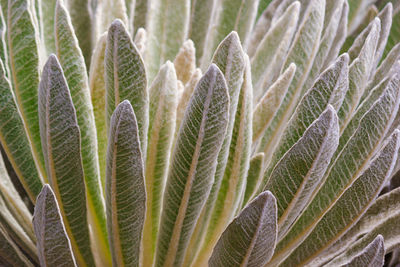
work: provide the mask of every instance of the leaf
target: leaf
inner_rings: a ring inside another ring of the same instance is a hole
[[[37,37],[38,33],[33,22],[32,15],[30,9],[31,2],[26,0],[17,0],[15,1],[10,1],[10,5],[8,5],[7,26],[8,32],[14,34],[8,34],[8,43],[10,66],[12,80],[12,84],[14,91],[17,105],[26,129],[26,133],[31,144],[32,153],[36,163],[39,173],[43,176],[46,182],[46,176],[40,136],[38,111],[38,97],[37,90],[39,83],[39,58],[38,41]]]
[[[139,28],[135,36],[134,43],[136,45],[137,49],[142,57],[145,55],[147,38],[147,33],[145,29],[143,28]]]
[[[273,154],[270,162],[265,171],[263,181],[260,185],[258,192],[263,190],[268,180],[273,169],[279,161],[285,154],[303,135],[306,130],[320,115],[327,107],[330,104],[337,111],[341,105],[346,91],[348,90],[348,68],[347,64],[349,59],[347,54],[343,54],[329,68],[322,73],[313,86],[304,96],[298,105],[292,117],[287,124],[277,148]]]
[[[362,20],[364,16],[367,12],[369,6],[375,1],[373,0],[352,0],[350,1],[349,2],[349,19],[348,25],[349,33],[351,34],[357,27]]]
[[[106,112],[106,94],[104,61],[107,37],[107,33],[104,33],[99,39],[92,56],[91,62],[92,62],[89,73],[89,83],[91,99],[93,106],[93,111],[95,122],[97,137],[97,146],[101,184],[104,192],[105,185],[106,153],[107,147],[107,137]]]
[[[37,238],[38,253],[41,266],[76,266],[75,260],[72,254],[72,248],[66,232],[55,196],[49,185],[46,184],[43,188],[37,199],[37,203],[35,207],[33,221],[32,221]]]
[[[281,104],[285,96],[294,76],[296,69],[296,64],[291,64],[285,71],[268,89],[259,101],[254,109],[253,116],[253,132],[252,143],[256,144],[263,135],[265,131],[268,127],[273,119]]]
[[[238,33],[238,37],[246,44],[251,32],[255,19],[259,0],[222,0],[220,1],[215,1],[211,11],[211,16],[212,20],[205,40],[205,45],[200,65],[202,70],[206,69],[214,52],[218,49],[217,47],[219,43],[223,41],[230,32],[234,31]]]
[[[146,30],[148,34],[148,39],[146,53],[145,57],[146,61],[146,69],[148,73],[148,81],[151,83],[157,73],[160,66],[167,60],[173,60],[178,52],[180,47],[187,37],[189,27],[190,15],[190,0],[155,0],[151,2],[151,8],[148,9]]]
[[[323,176],[337,147],[339,140],[339,131],[338,120],[336,112],[332,106],[328,105],[327,109],[322,113],[318,119],[311,124],[300,139],[291,147],[274,168],[267,184],[264,190],[269,190],[277,198],[278,241],[284,236],[290,227],[308,204],[315,189],[319,186],[322,181]]]
[[[40,191],[42,186],[42,181],[40,175],[37,170],[30,146],[30,143],[26,135],[24,124],[22,120],[21,115],[15,101],[14,95],[9,81],[6,77],[3,62],[0,61],[0,101],[1,105],[0,112],[0,137],[1,145],[6,153],[7,157],[10,161],[13,168],[31,201],[35,204],[36,198]]]
[[[228,123],[229,98],[226,83],[222,73],[216,65],[212,64],[207,72],[199,82],[191,98],[181,125],[172,158],[164,196],[164,200],[161,218],[160,229],[157,244],[155,266],[181,265],[183,258],[184,252],[201,210],[210,192],[214,177],[217,156],[222,144]]]
[[[140,144],[143,158],[145,161],[146,155],[148,125],[149,121],[148,115],[149,103],[147,88],[146,74],[143,61],[136,47],[130,38],[128,33],[120,20],[115,20],[109,28],[105,53],[105,74],[107,124],[109,124],[110,117],[118,104],[125,100],[129,100],[135,112],[139,129]]]
[[[352,62],[349,67],[349,89],[347,92],[341,108],[338,113],[341,130],[342,133],[344,129],[353,115],[356,108],[363,93],[372,69],[374,59],[375,51],[379,37],[380,25],[379,19],[375,19],[371,24],[370,30],[367,37],[360,50],[357,57]],[[354,45],[349,50],[349,55],[351,60],[353,57],[352,49]]]
[[[277,236],[276,211],[276,201],[274,197],[270,192],[266,191],[259,195],[250,203],[243,210],[227,227],[221,236],[214,249],[209,262],[209,267],[218,266],[264,266],[272,256],[274,249]]]
[[[138,128],[134,111],[128,100],[124,100],[117,107],[111,118],[109,136],[109,143],[107,153],[106,190],[107,226],[112,254],[113,266],[121,266],[125,265],[138,266],[140,261],[140,250],[146,206],[146,193],[144,181],[144,167],[138,133]]]
[[[262,177],[263,162],[264,158],[264,154],[262,153],[258,153],[251,158],[249,165],[249,169],[247,174],[246,183],[246,188],[243,200],[242,207],[242,208],[247,205],[249,201],[253,199],[253,195],[255,194],[255,191],[259,182]]]
[[[77,38],[79,41],[79,46],[82,51],[82,54],[85,60],[86,68],[89,69],[93,46],[93,40],[97,40],[94,29],[95,27],[92,22],[92,17],[90,8],[91,6],[90,0],[68,0],[68,10],[71,17],[71,21]]]
[[[144,28],[146,25],[146,17],[147,17],[150,4],[150,1],[146,0],[135,0],[135,6],[133,24],[133,28],[135,32],[137,32],[139,28]]]
[[[129,23],[127,10],[126,9],[126,4],[124,0],[115,0],[113,1],[103,1],[99,2],[99,6],[97,8],[101,9],[100,14],[100,32],[105,32],[108,28],[111,23],[116,19],[117,19],[121,20],[128,29],[128,31],[130,30],[133,25]]]
[[[8,231],[0,227],[0,246],[1,260],[2,262],[10,264],[12,266],[25,266],[32,267],[34,266],[27,258],[17,245],[16,245],[12,239],[9,235]]]
[[[176,74],[179,80],[184,84],[186,84],[190,79],[195,70],[196,66],[195,52],[195,48],[193,43],[190,39],[186,41],[185,41],[179,51],[173,62],[176,70]]]
[[[161,68],[150,88],[150,119],[148,140],[149,144],[148,148],[145,174],[146,180],[147,203],[146,205],[147,209],[143,235],[143,266],[152,266],[153,262],[158,231],[162,204],[162,198],[168,173],[171,151],[175,128],[176,109],[178,102],[177,76],[175,72],[174,65],[168,60]]]
[[[339,256],[338,259],[334,259],[331,263],[342,264],[340,266],[353,267],[362,266],[384,266],[384,258],[385,254],[384,241],[382,235],[377,235],[375,239],[370,243],[361,251],[357,255],[353,250],[349,257],[349,255],[343,256]],[[330,263],[326,266],[339,266],[339,265],[332,265]],[[347,263],[343,264],[346,260],[347,260]]]
[[[363,171],[370,162],[371,159],[380,148],[381,145],[398,109],[399,103],[399,93],[398,86],[393,86],[386,89],[382,95],[374,104],[362,118],[356,131],[339,154],[331,160],[331,165],[325,175],[325,181],[318,191],[314,193],[314,198],[285,237],[278,243],[275,257],[280,258],[288,253],[307,237],[316,224],[335,204],[343,193]]]
[[[381,20],[381,27],[380,34],[377,46],[375,53],[374,65],[373,70],[375,70],[376,66],[378,66],[384,51],[388,38],[392,24],[392,19],[393,7],[392,3],[389,2],[379,13],[377,17]]]
[[[253,107],[251,75],[249,58],[247,56],[246,69],[244,75],[244,80],[240,91],[238,104],[233,127],[231,143],[229,149],[229,155],[213,209],[207,227],[201,249],[195,261],[197,266],[204,266],[212,253],[212,249],[228,223],[230,222],[240,207],[245,189],[246,183],[246,178],[250,160],[252,135],[252,115]]]
[[[321,0],[314,0],[309,2],[308,6],[304,12],[304,16],[302,22],[298,27],[298,29],[291,47],[287,55],[286,61],[283,66],[285,70],[292,62],[296,64],[296,73],[280,108],[274,118],[261,141],[260,145],[256,151],[268,153],[265,160],[267,163],[270,159],[270,156],[278,143],[281,135],[299,100],[305,91],[302,87],[311,67],[319,45],[324,17],[325,1]]]
[[[93,244],[96,244],[96,248],[100,251],[98,256],[103,264],[110,264],[111,260],[107,235],[104,199],[102,195],[102,190],[99,169],[99,160],[97,150],[97,143],[95,123],[85,62],[80,48],[68,13],[62,2],[58,1],[56,5],[55,14],[55,36],[57,55],[64,73],[76,112],[80,133],[82,163],[84,174],[84,178],[86,189],[89,219],[93,233],[94,240]]]
[[[56,51],[55,42],[54,27],[55,9],[57,0],[41,0],[40,2],[41,14],[42,12],[41,22],[43,29],[43,34],[44,39],[43,39],[47,57],[49,54],[57,52]]]
[[[251,59],[251,64],[253,83],[255,90],[254,97],[256,101],[265,93],[266,89],[270,87],[273,81],[277,80],[280,73],[296,29],[300,8],[300,3],[297,1],[290,5],[280,19],[274,24],[261,41],[252,58]]]
[[[7,35],[6,37],[7,30],[6,23],[4,19],[4,15],[0,6],[0,58],[3,64],[5,75],[8,78],[10,78],[9,61],[8,56],[9,58],[8,52],[7,43]],[[0,5],[2,4],[0,1]]]
[[[80,133],[75,110],[72,101],[67,83],[60,65],[55,55],[50,55],[44,67],[39,88],[39,119],[43,150],[49,182],[56,196],[63,219],[66,231],[71,241],[71,244],[77,264],[84,266],[88,265],[93,267],[94,261],[91,249],[87,220],[86,199],[84,179],[84,174],[82,165],[80,139]]]
[[[356,179],[352,185],[347,188],[332,207],[320,220],[308,236],[291,254],[282,264],[282,266],[293,266],[293,264],[305,264],[313,259],[322,251],[338,239],[355,223],[356,223],[378,195],[385,183],[392,173],[397,157],[398,152],[400,145],[400,131],[396,130],[392,135],[387,143],[376,158],[371,163],[367,169]]]

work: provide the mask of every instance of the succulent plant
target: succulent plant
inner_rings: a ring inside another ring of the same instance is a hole
[[[400,38],[399,31],[400,1],[348,0],[191,0],[64,0],[1,0],[0,12],[0,139],[3,155],[0,159],[0,266],[212,266],[395,266],[400,263],[400,189],[398,181],[400,137]]]

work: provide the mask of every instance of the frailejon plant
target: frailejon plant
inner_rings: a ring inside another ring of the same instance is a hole
[[[101,0],[58,0],[1,0],[0,16],[0,139],[4,158],[0,160],[0,266],[222,266],[394,266],[399,263],[400,229],[400,191],[395,173],[399,170],[400,124],[400,11],[400,1],[352,0],[202,0]]]

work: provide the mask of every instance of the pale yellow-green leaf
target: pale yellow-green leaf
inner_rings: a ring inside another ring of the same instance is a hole
[[[134,42],[139,52],[142,57],[145,55],[146,44],[147,40],[147,33],[145,29],[143,28],[139,28],[136,33],[134,40]]]
[[[42,28],[43,32],[42,32],[44,44],[47,56],[51,54],[56,52],[55,42],[54,31],[54,26],[55,8],[57,0],[41,0],[40,2],[41,4],[40,8],[41,6],[42,18],[41,16]]]
[[[146,194],[144,176],[144,164],[140,147],[139,130],[134,111],[128,100],[124,100],[117,107],[111,118],[109,136],[109,143],[107,151],[106,190],[107,226],[111,249],[113,266],[139,266],[141,241],[146,209]]]

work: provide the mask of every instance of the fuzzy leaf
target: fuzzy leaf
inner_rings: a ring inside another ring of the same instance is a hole
[[[12,83],[17,103],[22,119],[24,123],[28,138],[32,144],[31,149],[40,173],[45,177],[45,169],[40,136],[38,111],[38,97],[37,90],[39,83],[39,65],[38,32],[33,22],[33,16],[30,11],[31,7],[31,1],[25,0],[17,0],[15,1],[9,1],[7,20],[7,26],[8,32],[14,34],[8,34],[8,44]]]
[[[94,239],[96,246],[100,251],[99,256],[104,264],[110,264],[111,260],[107,235],[104,198],[102,196],[102,190],[99,169],[99,162],[97,150],[97,143],[95,123],[85,62],[80,48],[68,13],[62,2],[58,1],[56,5],[55,14],[55,36],[57,55],[63,70],[76,112],[77,120],[80,132],[82,162],[88,205],[88,213]]]
[[[106,97],[107,124],[111,116],[117,105],[124,100],[129,100],[135,112],[139,129],[140,143],[143,159],[145,159],[147,143],[147,137],[149,118],[148,119],[149,100],[147,90],[146,74],[143,61],[124,26],[120,20],[115,20],[111,25],[109,29],[105,54],[105,75]]]
[[[400,144],[400,131],[396,130],[378,156],[373,160],[369,166],[339,198],[330,210],[325,214],[305,240],[292,253],[281,266],[293,266],[293,264],[303,265],[310,261],[330,245],[337,240],[356,222],[357,222],[378,195],[387,180],[390,176],[395,165]]]
[[[6,263],[12,266],[22,266],[33,267],[34,265],[28,259],[20,249],[14,242],[12,238],[9,236],[9,232],[2,227],[0,225],[0,249],[1,259],[2,263],[6,264]]]
[[[251,158],[249,165],[249,169],[247,174],[246,183],[246,188],[243,200],[242,207],[246,206],[250,200],[252,200],[255,193],[255,191],[259,182],[262,177],[263,162],[264,158],[264,154],[262,153],[258,153]]]
[[[262,193],[246,206],[242,212],[229,224],[221,236],[214,249],[209,262],[209,267],[220,266],[243,266],[256,267],[265,265],[271,257],[273,253],[277,236],[277,228],[276,201],[274,197],[270,192],[267,191]]]
[[[144,182],[144,167],[138,133],[138,127],[133,109],[128,100],[124,100],[117,107],[111,118],[109,136],[109,143],[107,153],[106,189],[107,226],[112,254],[113,266],[121,266],[125,265],[138,266],[140,261],[140,250],[146,205],[146,194]]]
[[[256,101],[257,101],[278,77],[290,46],[296,29],[300,8],[300,3],[297,1],[290,5],[282,16],[265,35],[251,60],[251,64],[253,84],[255,90],[254,97]]]
[[[41,23],[43,28],[43,33],[45,49],[46,49],[46,54],[49,55],[56,52],[54,31],[54,27],[55,9],[57,0],[42,0],[40,1],[41,5],[41,9],[42,17]]]
[[[49,185],[46,184],[39,195],[37,201],[34,212],[33,223],[37,239],[37,243],[39,258],[41,266],[76,266],[75,260],[72,254],[72,248],[64,226],[59,208],[54,194]]]
[[[229,114],[229,98],[226,83],[222,73],[214,63],[199,82],[192,96],[182,122],[171,161],[169,174],[166,186],[156,253],[156,261],[155,266],[162,266],[181,265],[186,247],[201,210],[210,192],[214,177],[217,156],[222,144],[228,123]]]
[[[277,164],[274,169],[265,188],[266,190],[270,190],[277,200],[278,224],[278,240],[281,239],[309,202],[313,192],[319,185],[339,142],[339,132],[338,119],[334,109],[330,104],[328,107],[320,116],[316,121],[311,124],[304,134],[288,151]]]
[[[148,72],[148,81],[152,81],[157,73],[160,66],[167,60],[173,60],[178,52],[180,47],[187,37],[189,27],[190,13],[190,0],[155,0],[150,2],[147,17],[147,23],[146,27],[148,34],[148,41],[146,51],[146,69]]]
[[[186,40],[183,44],[174,60],[174,64],[176,71],[177,78],[184,84],[186,84],[190,79],[195,70],[196,66],[195,57],[195,48],[193,42],[190,40]]]
[[[146,165],[145,178],[146,176],[147,208],[147,212],[143,235],[143,266],[152,266],[154,256],[161,211],[163,193],[168,172],[171,151],[175,128],[175,124],[176,110],[178,102],[177,76],[173,64],[169,61],[161,67],[159,74],[155,78],[150,89],[150,110],[149,114],[150,118],[148,142],[149,142]]]
[[[86,198],[84,179],[84,174],[82,165],[80,139],[80,133],[75,111],[67,83],[60,65],[55,55],[51,55],[44,66],[42,77],[39,88],[39,114],[40,129],[43,149],[47,172],[50,184],[56,196],[63,219],[66,231],[70,239],[75,258],[78,265],[94,265],[94,260],[92,255],[87,221]]]

